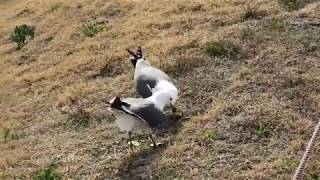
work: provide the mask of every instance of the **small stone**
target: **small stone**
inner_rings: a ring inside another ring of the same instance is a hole
[[[140,143],[139,142],[134,140],[135,141],[129,141],[128,144],[130,145],[131,144],[136,147],[140,146]]]
[[[156,143],[156,146],[162,145],[164,143]],[[153,147],[155,145],[152,143],[151,142],[150,147]]]

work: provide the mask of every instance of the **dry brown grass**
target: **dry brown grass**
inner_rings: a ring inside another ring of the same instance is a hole
[[[258,18],[243,18],[249,7],[248,2],[237,0],[204,1],[188,0],[162,1],[128,0],[92,1],[27,0],[0,0],[0,132],[11,129],[6,142],[0,138],[0,179],[30,179],[40,169],[53,165],[60,171],[65,179],[171,179],[175,177],[189,179],[213,178],[218,179],[290,179],[315,124],[319,120],[320,90],[320,31],[319,20],[320,2],[314,2],[297,11],[288,12],[275,0],[270,1],[260,0],[254,10]],[[173,126],[158,136],[158,140],[166,144],[158,150],[149,149],[147,140],[143,139],[140,147],[130,154],[123,136],[113,124],[103,100],[109,100],[113,95],[129,96],[136,95],[132,80],[134,75],[125,48],[134,48],[142,44],[147,59],[154,65],[168,72],[178,83],[180,95],[177,105],[182,112],[182,117],[172,117]],[[19,51],[15,51],[15,44],[8,39],[15,26],[23,23],[36,26],[35,38]],[[207,42],[227,41],[236,44],[240,49],[235,59],[224,56],[207,56],[206,51]],[[318,179],[320,170],[320,146],[318,142],[306,170],[306,179]],[[90,38],[81,33],[82,24],[87,21],[105,22],[107,29]],[[215,136],[207,142],[204,137],[205,129],[214,132]]]

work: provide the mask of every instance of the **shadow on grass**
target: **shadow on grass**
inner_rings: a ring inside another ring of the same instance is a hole
[[[152,175],[148,173],[148,171],[151,167],[152,162],[158,158],[170,145],[171,142],[175,140],[171,137],[174,137],[179,131],[179,130],[182,126],[183,118],[179,117],[170,117],[170,120],[171,119],[159,134],[157,139],[161,139],[161,137],[170,137],[170,139],[163,142],[164,143],[156,148],[154,148],[150,147],[142,149],[137,152],[132,153],[128,158],[124,159],[122,163],[120,164],[118,174],[120,178],[125,180],[128,179],[150,179],[149,175]]]

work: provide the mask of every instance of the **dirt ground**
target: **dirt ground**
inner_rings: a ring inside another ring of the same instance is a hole
[[[320,117],[320,1],[300,1],[296,9],[286,5],[284,0],[262,0],[256,1],[234,0],[162,0],[89,0],[76,1],[68,0],[0,0],[0,174],[0,179],[32,179],[40,169],[52,167],[62,174],[63,179],[285,179],[291,178],[315,126]],[[170,115],[170,125],[156,139],[164,145],[155,150],[149,146],[150,141],[146,138],[140,138],[140,146],[130,153],[125,135],[116,128],[104,102],[116,95],[123,97],[137,96],[133,84],[133,70],[126,48],[136,49],[138,45],[142,46],[147,60],[153,65],[165,71],[174,79],[179,89],[178,112]],[[16,50],[16,44],[9,39],[16,25],[22,24],[35,26],[35,36],[20,50]],[[319,139],[307,165],[304,179],[320,179],[320,143]],[[102,24],[106,29],[89,38],[82,32],[83,26],[87,21]],[[217,44],[226,49],[217,48]]]

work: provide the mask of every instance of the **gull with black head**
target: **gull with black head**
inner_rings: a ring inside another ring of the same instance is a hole
[[[153,95],[145,99],[141,98],[126,98],[122,100],[118,97],[114,97],[110,102],[110,106],[109,110],[116,118],[115,122],[118,127],[122,131],[128,132],[130,148],[132,149],[131,138],[131,133],[141,133],[148,134],[151,139],[153,143],[153,147],[157,146],[156,145],[152,137],[152,132],[158,129],[160,129],[162,124],[167,121],[167,116],[163,113],[163,109],[166,105],[171,103],[171,98],[170,93],[164,91],[160,91],[153,94]]]
[[[145,59],[142,52],[142,49],[139,45],[137,52],[135,53],[132,51],[128,49],[127,50],[130,54],[131,55],[130,60],[135,69],[134,74],[134,79],[136,88],[138,92],[143,98],[147,98],[151,96],[157,91],[168,90],[170,95],[172,99],[172,104],[174,104],[177,99],[178,95],[178,91],[171,78],[165,73],[159,69],[155,67],[151,66],[149,62],[145,60]]]

